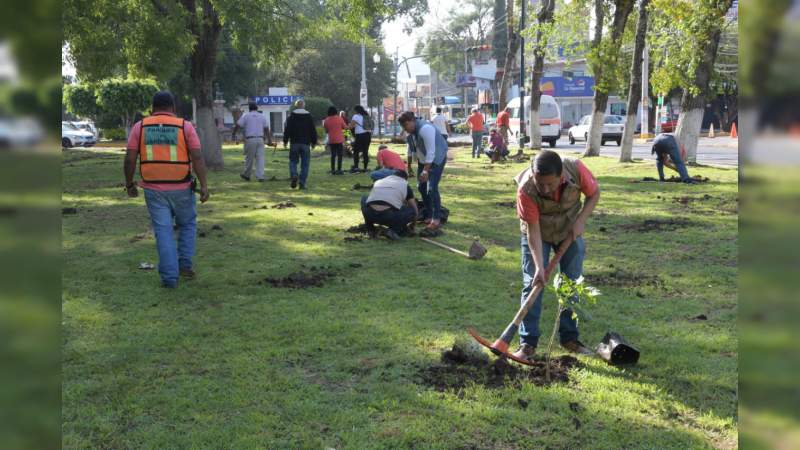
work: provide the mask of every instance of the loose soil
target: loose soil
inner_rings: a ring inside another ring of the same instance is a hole
[[[366,225],[362,223],[356,226],[352,226],[344,230],[348,233],[357,234],[369,235],[369,230]]]
[[[298,271],[281,278],[272,278],[270,277],[264,278],[263,283],[269,284],[273,287],[281,288],[302,289],[312,287],[322,287],[328,279],[337,276],[336,272],[329,268],[319,268],[313,267],[306,271]]]
[[[650,275],[625,271],[618,269],[613,269],[612,271],[596,272],[584,275],[589,285],[597,286],[601,286],[618,288],[650,286],[659,287],[663,287],[663,281],[656,275]]]
[[[686,205],[692,202],[701,201],[705,201],[714,198],[708,194],[703,195],[705,196],[699,197],[684,196],[680,197],[673,197],[673,202],[679,203],[685,205]]]
[[[510,201],[512,202],[499,202],[495,203],[495,205],[501,207],[505,207],[516,208],[516,202],[514,201]]]
[[[675,231],[676,230],[689,227],[693,225],[693,222],[684,218],[672,218],[668,219],[647,219],[642,222],[621,225],[620,228],[625,230],[645,233],[650,232]]]
[[[357,183],[352,186],[352,190],[371,190],[373,186],[374,185],[362,185],[359,183]]]
[[[640,180],[630,180],[635,183],[642,182],[659,182],[659,179],[651,177],[645,177]],[[709,181],[709,178],[698,175],[691,177],[696,182],[701,183],[705,183]],[[670,182],[681,183],[683,182],[680,177],[674,176],[669,177],[664,180],[666,182]]]
[[[275,204],[270,207],[273,209],[278,209],[293,208],[297,206],[290,200],[286,201]]]
[[[536,360],[534,366],[523,366],[508,362],[506,359],[495,359],[490,363],[484,358],[473,355],[457,345],[442,353],[441,362],[421,369],[418,374],[421,383],[438,391],[459,390],[472,383],[493,389],[508,386],[519,388],[523,381],[528,381],[540,386],[548,384],[545,373],[546,369],[544,360]],[[579,364],[577,358],[569,355],[562,355],[551,360],[551,383],[569,381],[568,371]]]

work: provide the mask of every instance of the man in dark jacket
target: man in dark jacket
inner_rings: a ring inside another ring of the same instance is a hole
[[[318,138],[314,121],[310,113],[304,109],[305,104],[302,99],[295,102],[295,108],[290,114],[286,122],[283,137],[284,149],[290,141],[289,154],[290,161],[289,165],[291,180],[291,187],[294,188],[298,186],[298,178],[297,165],[299,161],[301,166],[299,177],[299,187],[301,190],[306,189],[306,183],[309,171],[311,149],[317,145]]]

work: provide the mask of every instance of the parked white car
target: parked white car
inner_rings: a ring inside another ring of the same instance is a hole
[[[81,147],[92,147],[97,141],[93,133],[80,129],[69,122],[62,121],[62,148]]]
[[[79,129],[90,132],[94,135],[96,141],[99,139],[99,133],[93,122],[89,121],[74,121],[70,123]]]
[[[606,115],[604,118],[604,123],[602,128],[601,145],[604,145],[606,141],[615,141],[617,145],[621,145],[621,143],[625,120],[623,116],[615,115]],[[571,127],[568,131],[568,137],[570,144],[574,144],[577,140],[584,141],[588,140],[588,136],[592,120],[592,115],[587,115],[582,117],[578,124]]]
[[[0,117],[0,149],[13,148],[23,148],[34,145],[41,141],[44,136],[44,132],[38,121],[32,118],[22,118]]]

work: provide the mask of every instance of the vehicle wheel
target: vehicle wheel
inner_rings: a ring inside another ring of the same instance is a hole
[[[616,140],[617,146],[621,146],[621,139],[618,139]]]
[[[71,143],[69,139],[67,138],[62,138],[62,147],[65,148],[69,148],[71,147]]]
[[[604,146],[606,141],[601,139],[601,146]]]
[[[556,146],[556,140],[551,140],[550,139],[549,144],[551,148],[555,148]]]
[[[569,141],[569,143],[572,145],[574,145],[576,141],[575,140],[571,133],[568,135]]]

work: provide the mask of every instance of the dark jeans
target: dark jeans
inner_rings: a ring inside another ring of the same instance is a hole
[[[575,280],[582,275],[582,268],[585,252],[585,245],[583,238],[579,236],[566,251],[559,264],[561,272],[570,279]],[[520,342],[536,347],[540,336],[539,324],[542,308],[542,292],[537,297],[533,306],[528,312],[519,328]],[[523,282],[524,286],[521,295],[521,305],[525,302],[533,288],[531,281],[535,273],[536,269],[526,235],[522,235],[521,244]],[[572,318],[573,311],[568,309],[563,311],[560,316],[559,339],[562,344],[570,341],[577,340],[579,336],[576,320]],[[555,253],[558,244],[543,242],[542,255],[544,265],[549,263],[551,248]]]
[[[307,144],[294,143],[290,145],[289,162],[290,176],[297,179],[298,175],[297,166],[299,161],[300,165],[299,181],[302,186],[305,186],[309,172],[310,160],[310,146]]]
[[[446,159],[441,165],[431,164],[427,183],[418,182],[418,189],[425,205],[426,217],[424,219],[441,219],[441,199],[439,189],[439,183],[441,179],[446,161]],[[419,163],[417,175],[419,178],[424,168],[424,164]]]
[[[341,170],[342,166],[343,148],[343,144],[339,143],[340,144],[329,144],[330,149],[331,153],[331,171]]]
[[[361,209],[365,222],[369,226],[373,226],[376,224],[387,226],[398,234],[402,234],[406,232],[408,224],[414,220],[416,216],[414,208],[408,205],[404,205],[400,210],[389,208],[383,211],[377,211],[373,209],[366,203],[368,196],[364,195],[361,200]]]
[[[475,158],[479,157],[481,152],[483,133],[482,131],[478,132],[471,132],[472,144],[472,157]]]
[[[675,140],[672,140],[673,145],[669,145],[669,150],[668,155],[677,169],[681,179],[685,182],[689,182],[690,178],[686,167],[681,157],[679,148]],[[661,159],[667,157],[660,154],[657,154],[656,164],[660,180],[664,180],[664,164]]]
[[[359,163],[359,154],[363,154],[363,166],[365,170],[367,169],[369,157],[369,149],[371,142],[371,133],[365,132],[366,133],[356,134],[355,137],[355,143],[353,147],[353,167],[358,167]]]

